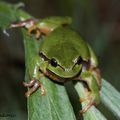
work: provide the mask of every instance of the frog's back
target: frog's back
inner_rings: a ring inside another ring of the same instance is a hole
[[[59,27],[47,36],[41,47],[41,51],[42,51],[50,58],[54,57],[55,58],[62,61],[62,63],[65,63],[67,67],[68,66],[72,64],[70,63],[69,62],[69,61],[72,62],[77,58],[80,56],[85,60],[89,59],[90,57],[89,50],[85,41],[83,40],[82,39],[79,34],[75,32],[71,29],[69,28]]]

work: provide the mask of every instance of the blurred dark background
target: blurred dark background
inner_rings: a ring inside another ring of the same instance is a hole
[[[100,66],[102,75],[102,77],[109,81],[116,89],[120,91],[120,86],[119,88],[120,82],[120,0],[20,0],[22,1],[16,0],[3,0],[12,3],[16,3],[21,2],[25,3],[24,9],[33,16],[37,18],[42,18],[50,16],[70,16],[73,18],[73,22],[72,26],[75,30],[79,32],[84,39],[89,42],[94,49],[99,59]],[[16,117],[15,120],[26,120],[27,118],[26,98],[25,98],[24,94],[26,90],[23,86],[22,83],[24,79],[25,66],[24,63],[24,48],[22,38],[18,30],[14,30],[14,32],[10,31],[11,36],[9,38],[4,35],[2,31],[0,31],[0,93],[0,113],[15,113]]]

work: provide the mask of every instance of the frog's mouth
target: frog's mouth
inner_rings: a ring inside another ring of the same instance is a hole
[[[72,80],[77,78],[78,74],[79,76],[80,74],[82,70],[82,69],[75,75],[71,77],[61,77],[51,71],[52,70],[46,69],[44,72],[45,75],[54,80],[60,82],[64,82],[68,81],[72,79]]]

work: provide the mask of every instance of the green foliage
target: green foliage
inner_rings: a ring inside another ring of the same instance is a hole
[[[1,2],[0,5],[0,27],[3,28],[4,28],[10,25],[11,22],[16,20],[16,11],[15,7],[8,4],[6,4],[3,2]]]
[[[111,111],[112,111],[113,114],[119,119],[120,119],[120,94],[111,84],[104,80],[103,81],[103,85],[102,89],[101,100],[106,107]]]
[[[47,91],[46,95],[45,96],[41,96],[40,90],[37,91],[32,95],[28,98],[28,116],[29,120],[76,120],[74,112],[68,97],[65,87],[56,83],[45,77],[44,78],[43,76],[42,81]],[[103,79],[103,83],[101,96],[101,100],[104,105],[108,107],[108,108],[116,117],[116,118],[120,119],[119,110],[120,112],[120,94],[114,87],[104,80]],[[31,17],[30,15],[23,11],[18,8],[19,5],[12,5],[2,2],[0,2],[0,25],[1,29],[7,29],[10,24],[14,21],[18,20],[22,17],[26,19],[27,18]],[[28,81],[29,81],[29,77],[28,73],[31,66],[29,64],[34,57],[35,59],[35,57],[37,53],[38,44],[40,44],[38,40],[37,42],[34,37],[30,37],[27,33],[26,30],[22,29],[22,34],[24,39],[25,53],[26,71],[26,75],[25,80]],[[101,111],[101,112],[96,108],[93,106],[83,115],[84,119],[85,120],[106,120],[107,118],[106,119],[102,113],[105,111]],[[83,86],[79,81],[75,86],[74,86],[80,98],[85,96],[85,90]],[[82,106],[83,106],[87,103],[83,103]]]

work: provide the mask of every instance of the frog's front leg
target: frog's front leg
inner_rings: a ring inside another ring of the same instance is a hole
[[[18,22],[13,22],[10,26],[10,28],[25,27],[29,29],[32,25],[33,26],[38,22],[34,19],[30,18],[30,19],[23,20]]]
[[[32,19],[27,19],[16,23],[12,23],[10,26],[10,28],[24,27],[27,29],[29,34],[33,34],[31,33],[34,32],[36,39],[40,38],[41,32],[39,27],[37,27],[37,23],[38,23],[36,19],[34,19],[30,18]]]
[[[41,89],[41,95],[45,95],[45,89],[43,85],[40,81],[36,79],[32,79],[31,81],[27,82],[23,82],[23,84],[25,87],[29,87],[30,89],[25,93],[26,97],[28,97],[33,93],[39,88]]]
[[[79,112],[84,113],[85,112],[93,105],[97,105],[100,101],[100,91],[99,86],[97,80],[98,78],[94,75],[96,74],[92,74],[95,72],[91,71],[86,71],[88,70],[84,71],[83,71],[80,76],[79,79],[80,80],[81,80],[87,83],[88,89],[89,89],[88,93],[89,93],[87,97],[82,99],[81,101],[84,102],[85,101],[89,101],[87,105]]]

